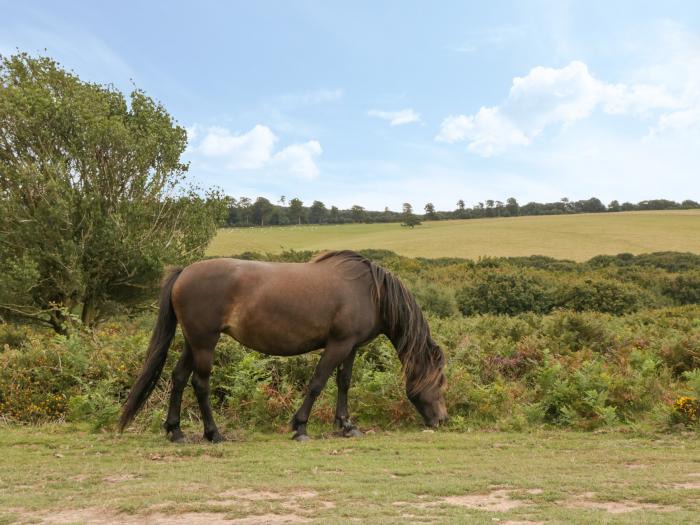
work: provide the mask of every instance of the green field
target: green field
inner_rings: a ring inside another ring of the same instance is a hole
[[[636,254],[660,251],[675,251],[700,253],[700,210],[683,210],[552,216],[534,216],[510,218],[426,222],[414,229],[402,227],[398,224],[363,224],[222,229],[208,247],[207,256],[229,256],[247,251],[276,253],[286,250],[361,249],[373,248],[390,250],[405,256],[477,258],[483,256],[512,256],[545,255],[557,258],[581,261],[602,254],[632,253]]]
[[[695,436],[632,436],[613,432],[601,434],[566,432],[504,433],[378,432],[352,440],[325,435],[306,443],[291,442],[286,435],[262,434],[230,435],[231,441],[218,445],[204,444],[195,437],[193,444],[169,445],[162,436],[147,433],[134,435],[92,434],[58,425],[29,428],[1,427],[2,470],[0,474],[0,523],[173,524],[327,523],[443,523],[508,524],[559,523],[682,524],[695,523],[700,509],[700,443]]]

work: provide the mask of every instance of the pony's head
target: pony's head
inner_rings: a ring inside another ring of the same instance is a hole
[[[363,275],[369,275],[373,299],[379,308],[383,331],[389,338],[397,351],[406,381],[406,390],[409,399],[423,418],[426,425],[436,427],[448,419],[443,391],[446,382],[444,373],[445,357],[443,352],[431,337],[429,327],[414,297],[398,278],[394,276],[388,271],[355,252],[347,251],[321,253],[313,262],[319,262],[331,259],[361,265],[363,271],[351,278],[356,279]]]
[[[407,375],[406,390],[409,399],[421,416],[427,426],[436,427],[449,420],[444,395],[445,377],[443,369],[444,365],[444,355],[438,345],[430,339],[429,343],[431,347],[429,353],[432,357],[431,364],[434,368],[427,370],[423,369],[421,374],[413,375]]]

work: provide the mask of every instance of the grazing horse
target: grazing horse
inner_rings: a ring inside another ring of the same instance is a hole
[[[442,351],[432,338],[427,324],[414,298],[397,277],[369,260],[350,250],[322,253],[308,263],[275,263],[222,258],[197,262],[183,269],[170,269],[162,285],[158,318],[150,341],[144,366],[125,403],[119,426],[122,431],[131,421],[153,390],[161,374],[178,322],[184,335],[185,347],[172,373],[172,387],[165,429],[172,441],[185,440],[179,424],[182,393],[190,377],[203,418],[205,438],[213,442],[221,441],[209,401],[209,382],[215,348],[221,333],[226,333],[248,348],[271,355],[293,356],[324,348],[303,403],[292,419],[293,439],[308,440],[306,425],[314,402],[335,368],[338,389],[335,421],[345,436],[361,435],[349,418],[347,400],[354,358],[358,348],[383,333],[390,339],[402,364],[408,397],[428,425],[436,426],[448,418],[443,396],[445,359]]]

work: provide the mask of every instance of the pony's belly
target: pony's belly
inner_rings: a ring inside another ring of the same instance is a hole
[[[270,292],[260,291],[258,298],[242,298],[228,311],[222,331],[250,349],[267,354],[285,356],[298,355],[324,347],[333,328],[333,318],[330,307],[323,308],[316,302],[306,301],[302,302],[282,301],[268,297]]]
[[[260,332],[250,331],[240,326],[228,326],[222,331],[230,336],[247,348],[270,355],[283,356],[290,356],[299,355],[325,347],[326,338],[321,336],[311,337],[300,337],[291,331],[280,331],[273,329],[269,329],[264,332]]]

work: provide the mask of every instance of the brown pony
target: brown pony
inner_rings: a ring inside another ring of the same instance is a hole
[[[335,421],[345,436],[361,435],[349,419],[347,397],[356,349],[383,333],[390,339],[402,364],[408,397],[428,425],[436,426],[448,418],[442,392],[444,385],[444,354],[431,337],[429,328],[415,300],[398,278],[359,254],[349,251],[322,253],[308,263],[275,263],[229,259],[215,259],[198,262],[183,269],[171,269],[163,281],[158,317],[149,345],[145,364],[126,401],[119,425],[121,431],[129,424],[156,386],[179,321],[185,340],[185,347],[172,373],[172,388],[165,429],[172,441],[182,441],[184,437],[180,427],[180,409],[182,394],[190,376],[204,422],[204,436],[215,443],[221,440],[209,402],[209,381],[215,348],[221,333],[226,333],[248,348],[271,355],[291,356],[325,348],[311,381],[304,401],[292,419],[293,439],[307,440],[306,426],[313,404],[335,368],[338,389]]]

